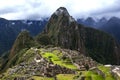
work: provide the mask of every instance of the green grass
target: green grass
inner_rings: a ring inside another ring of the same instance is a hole
[[[60,80],[73,80],[73,79],[75,75],[73,74],[59,74],[58,76],[57,74],[57,79]]]
[[[34,76],[33,75],[32,79],[37,80],[55,80],[52,78],[44,77]]]
[[[89,76],[84,79],[86,80],[91,80],[91,76]]]
[[[106,77],[105,80],[115,80],[114,77],[110,76],[112,77]]]
[[[61,52],[58,50],[54,50],[55,51],[51,52],[57,54]]]
[[[116,80],[112,75],[110,71],[110,68],[108,67],[106,67],[102,65],[98,66],[98,68],[105,74],[105,78],[102,76],[95,73],[91,71],[82,71],[82,75],[80,76],[85,76],[86,77],[85,80],[92,80],[90,79],[95,80]]]
[[[112,75],[110,71],[110,67],[106,67],[102,65],[97,67],[101,70],[101,71],[105,73],[105,80],[115,80],[115,79]]]
[[[48,59],[51,59],[53,61],[60,61],[59,57],[56,55],[52,53],[48,52],[46,53],[44,53],[43,56],[44,57]]]
[[[90,76],[94,74],[92,71],[83,71],[82,74],[86,76]]]
[[[93,80],[104,80],[104,78],[102,76],[98,75],[91,75],[92,79]]]
[[[104,80],[104,78],[102,76],[98,75],[95,73],[91,71],[82,71],[82,75],[80,76],[85,76],[85,80]]]
[[[108,74],[109,76],[110,71],[110,67],[106,67],[103,65],[97,67],[99,68],[99,69],[106,74]]]
[[[6,75],[1,79],[0,80],[14,80],[15,77],[21,77],[25,75],[17,74],[8,75],[8,73],[3,74]]]
[[[61,54],[59,57],[57,54],[49,52],[47,52],[42,54],[43,57],[49,59],[47,60],[51,60],[54,64],[59,64],[57,65],[63,66],[70,69],[77,69],[77,67],[73,65],[73,64],[69,62],[67,64],[67,62],[60,59]]]

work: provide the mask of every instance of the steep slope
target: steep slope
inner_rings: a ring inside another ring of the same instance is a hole
[[[61,7],[58,9],[57,10],[55,13],[54,12],[50,19],[46,26],[46,27],[43,33],[44,34],[49,35],[47,36],[51,39],[51,43],[55,45],[56,46],[60,46],[64,48],[75,49],[81,52],[82,54],[84,51],[84,46],[82,38],[80,36],[79,28],[77,23],[73,17],[69,15],[68,11],[65,9],[67,8]]]
[[[5,52],[11,49],[14,42],[19,33],[23,30],[28,30],[32,36],[35,36],[42,31],[47,22],[46,18],[45,20],[7,20],[3,18],[0,18],[0,55],[1,55]]]
[[[28,31],[22,31],[18,36],[14,43],[14,45],[13,45],[11,50],[10,53],[9,58],[11,58],[16,54],[18,54],[16,53],[23,49],[25,48],[29,48],[33,46],[34,46],[35,43],[34,42],[33,38],[30,36]]]
[[[5,19],[1,18],[0,19],[0,54],[1,54],[6,51],[8,51],[11,47],[13,43],[14,39],[15,41],[15,35],[16,37],[14,30],[6,24],[10,22],[9,21]]]
[[[47,35],[49,38],[49,42],[50,40],[52,44],[56,46],[59,46],[64,48],[73,49],[80,51],[80,53],[90,56],[94,59],[98,61],[98,62],[105,63],[116,64],[120,64],[120,59],[119,61],[120,55],[119,47],[116,42],[112,37],[105,33],[101,31],[95,30],[97,29],[87,28],[82,25],[78,25],[76,21],[72,18],[64,7],[61,7],[54,13],[53,14],[49,20],[48,25],[47,23],[45,30],[44,28],[44,32],[40,35]]]
[[[21,57],[16,55],[19,55],[20,53],[20,55],[26,51],[28,49],[33,46],[33,48],[36,44],[37,45],[34,41],[34,39],[30,36],[28,31],[25,30],[21,32],[18,36],[14,43],[14,45],[13,45],[11,50],[9,51],[11,52],[6,53],[6,55],[2,57],[3,59],[1,70],[1,71],[5,71],[6,69],[15,65],[16,65],[16,60],[17,62],[18,57]]]
[[[115,39],[119,41],[120,44],[120,19],[116,17],[111,17],[113,18],[109,18],[111,19],[105,24],[99,28],[99,29],[104,31],[110,34],[114,37],[117,38]]]
[[[95,22],[91,16],[89,19],[89,17],[86,19],[77,19],[77,22],[81,24],[86,25],[88,27],[90,27],[98,29],[107,33],[111,35],[120,43],[120,30],[119,32],[120,28],[120,19],[117,17],[111,17],[108,21],[107,19],[103,17],[104,18],[99,19],[96,21]]]
[[[118,45],[113,37],[101,31],[93,29],[94,28],[90,28],[86,27],[85,30],[85,43],[84,43],[86,48],[86,52],[87,51],[89,56],[90,56],[95,60],[103,64],[120,64],[119,60],[120,56],[120,49],[119,45]]]

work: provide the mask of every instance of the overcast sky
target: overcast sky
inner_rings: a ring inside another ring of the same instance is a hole
[[[56,11],[56,9],[62,6],[62,7],[66,7],[71,16],[73,16],[75,18],[81,18],[90,16],[97,17],[101,17],[106,16],[104,17],[116,16],[120,17],[120,0],[0,0],[0,17],[2,17],[10,20],[23,19],[31,19],[35,20],[40,19],[46,17],[50,17],[51,14]]]

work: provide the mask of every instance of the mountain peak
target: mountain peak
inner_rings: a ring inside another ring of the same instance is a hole
[[[99,20],[101,22],[106,22],[108,20],[104,17]]]
[[[65,16],[69,16],[69,14],[66,8],[65,7],[61,7],[57,9],[54,14],[58,16],[62,14],[67,15]]]
[[[55,11],[53,15],[54,15],[54,14],[58,16],[62,15],[67,17],[69,21],[69,23],[74,22],[75,22],[75,19],[71,16],[70,15],[65,7],[61,7],[59,8]]]
[[[10,58],[11,58],[19,51],[25,48],[31,48],[29,47],[33,46],[34,40],[33,42],[33,38],[29,35],[29,32],[25,30],[24,30],[20,33],[19,34],[14,43],[10,52]]]
[[[66,28],[66,30],[69,30],[70,27],[76,28],[77,29],[76,25],[77,25],[76,21],[75,20],[72,16],[70,16],[66,8],[62,7],[61,7],[57,9],[52,15],[47,24],[45,29],[44,30],[45,33],[49,33],[49,37],[50,36],[54,33],[52,32],[60,33],[58,32]]]
[[[49,41],[52,45],[59,46],[63,48],[74,50],[76,50],[80,52],[80,54],[83,54],[88,55],[94,59],[95,60],[101,63],[105,63],[116,64],[120,63],[120,61],[117,55],[119,55],[119,50],[118,46],[116,50],[114,47],[116,46],[116,42],[115,41],[112,37],[105,33],[101,31],[95,29],[89,28],[77,23],[74,19],[74,18],[71,17],[66,9],[67,8],[61,7],[56,10],[56,11],[51,17],[48,22],[44,31],[41,35],[46,36],[47,36]],[[89,21],[94,23],[94,19],[92,18],[88,18],[88,22]],[[95,56],[99,56],[99,54],[101,54],[101,58],[104,57],[103,61]],[[105,54],[108,55],[110,54],[112,56],[106,57]],[[108,44],[108,43],[110,43],[109,47]],[[66,15],[67,14],[69,15]]]
[[[95,22],[95,20],[91,17],[89,17],[84,21],[89,22]]]
[[[120,19],[116,17],[112,17],[108,20],[111,22],[114,22],[112,21],[117,22],[119,23]]]
[[[0,24],[4,24],[5,23],[9,21],[3,18],[0,18]]]
[[[64,10],[68,10],[64,7],[60,7],[56,10],[61,10],[59,9]]]

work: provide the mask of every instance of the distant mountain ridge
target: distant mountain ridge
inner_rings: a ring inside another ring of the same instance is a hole
[[[19,33],[23,30],[28,30],[32,36],[35,36],[42,31],[47,22],[47,20],[7,20],[3,18],[0,18],[0,54],[2,54],[2,53],[7,51],[10,50],[15,40]]]
[[[108,21],[108,22],[99,28],[99,29],[104,31],[110,34],[115,38],[116,38],[116,39],[120,44],[120,18],[114,17],[113,17],[109,20]]]
[[[116,39],[120,44],[120,18],[114,17],[112,17],[109,19],[108,20],[105,18],[104,17],[96,21],[91,17],[86,18],[88,19],[77,19],[77,22],[81,24],[85,25],[89,27],[95,28],[103,31],[106,32],[111,35],[115,38],[116,38]]]

